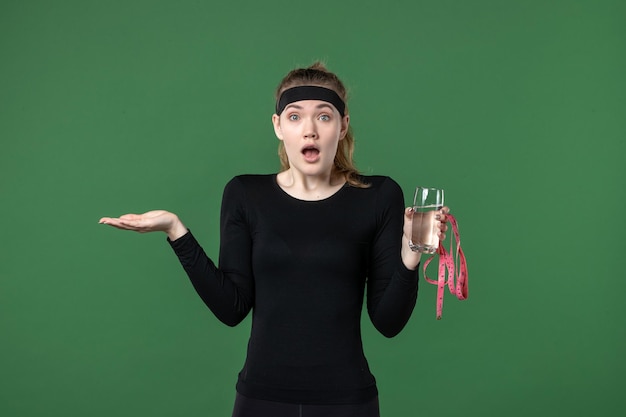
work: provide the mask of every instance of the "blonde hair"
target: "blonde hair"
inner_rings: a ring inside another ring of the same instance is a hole
[[[288,89],[293,87],[305,85],[314,85],[329,88],[336,92],[346,104],[345,114],[349,114],[347,104],[347,91],[344,85],[338,77],[333,73],[327,70],[323,63],[316,62],[307,68],[301,68],[292,70],[283,78],[276,91],[277,102],[283,92]],[[358,170],[357,169],[353,160],[354,146],[354,136],[350,124],[348,130],[345,136],[339,143],[334,160],[334,173],[343,175],[348,183],[353,186],[360,188],[368,188],[369,184],[364,183]],[[281,165],[281,171],[287,170],[290,166],[288,158],[282,140],[279,144],[278,153]]]

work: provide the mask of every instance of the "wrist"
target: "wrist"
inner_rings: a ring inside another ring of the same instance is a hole
[[[178,239],[187,233],[188,231],[187,229],[180,219],[174,214],[174,218],[170,227],[166,231],[169,240],[173,241]]]
[[[402,242],[401,257],[403,263],[408,270],[416,270],[421,260],[421,252],[413,251],[410,247],[407,239],[403,236]]]

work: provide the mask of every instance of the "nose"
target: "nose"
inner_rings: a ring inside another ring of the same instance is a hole
[[[304,138],[307,139],[317,139],[318,136],[316,132],[316,128],[315,124],[313,120],[309,120],[304,126]]]

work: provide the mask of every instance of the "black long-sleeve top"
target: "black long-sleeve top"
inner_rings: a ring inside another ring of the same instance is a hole
[[[198,294],[219,320],[230,326],[238,325],[252,309],[252,326],[245,363],[239,375],[237,391],[252,398],[286,402],[317,404],[357,403],[366,401],[377,395],[376,383],[364,356],[361,339],[360,320],[365,287],[367,286],[367,309],[372,323],[384,336],[393,337],[402,330],[412,313],[417,297],[418,273],[405,268],[400,257],[404,204],[401,188],[391,178],[379,176],[363,177],[369,188],[359,188],[346,185],[329,198],[317,201],[304,201],[292,197],[278,186],[275,175],[246,175],[233,178],[225,188],[222,202],[219,267],[211,261],[190,232],[170,243],[181,262]]]

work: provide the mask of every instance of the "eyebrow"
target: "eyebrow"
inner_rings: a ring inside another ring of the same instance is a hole
[[[333,107],[331,104],[327,103],[320,103],[315,107],[316,109],[327,108],[333,109]],[[291,107],[301,110],[304,108],[300,105],[294,104],[293,103],[288,105],[285,108],[285,110]]]

